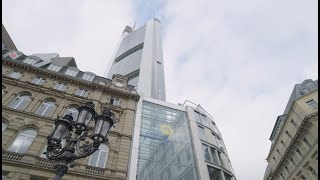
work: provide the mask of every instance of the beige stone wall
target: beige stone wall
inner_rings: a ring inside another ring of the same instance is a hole
[[[128,167],[136,105],[139,98],[135,92],[130,92],[126,87],[120,88],[113,85],[95,86],[67,78],[62,78],[51,74],[50,71],[37,71],[31,68],[19,67],[2,62],[2,84],[6,87],[2,96],[2,121],[8,124],[7,128],[2,132],[2,173],[8,179],[54,179],[53,163],[47,159],[39,157],[46,147],[47,137],[53,128],[56,116],[63,116],[68,106],[73,105],[81,105],[88,101],[92,101],[96,104],[96,112],[101,113],[103,108],[110,108],[115,114],[118,121],[116,125],[108,135],[109,141],[107,144],[109,148],[109,152],[105,168],[90,167],[88,164],[89,157],[83,159],[77,160],[77,165],[73,168],[69,168],[68,172],[63,179],[81,180],[98,179],[127,179]],[[38,134],[25,154],[18,154],[7,151],[11,144],[24,128],[34,128]],[[17,110],[7,107],[23,92],[27,92],[31,94],[31,101],[24,110]],[[49,98],[54,99],[56,102],[54,110],[49,117],[41,117],[35,114],[38,108],[40,107],[44,100]],[[6,77],[14,68],[23,71],[22,77],[18,80]],[[45,85],[38,86],[29,82],[37,75],[46,79]],[[68,85],[66,92],[60,92],[53,89],[54,85],[58,82],[62,82]],[[84,88],[89,90],[88,97],[79,97],[74,94],[78,88]],[[115,97],[120,98],[120,106],[109,105],[110,97]],[[91,122],[91,129],[93,129],[93,122]]]
[[[298,99],[294,102],[288,115],[279,133],[279,135],[273,143],[267,161],[271,165],[273,172],[270,174],[269,179],[277,180],[289,179],[291,180],[296,179],[301,179],[305,178],[309,180],[314,180],[318,178],[318,108],[312,108],[307,103],[308,101],[313,100],[318,104],[318,90],[311,93]]]

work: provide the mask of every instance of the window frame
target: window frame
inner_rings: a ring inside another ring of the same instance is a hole
[[[14,70],[10,72],[7,76],[15,79],[20,79],[21,75],[22,77],[22,72],[18,70]]]
[[[7,150],[11,152],[23,154],[27,152],[32,144],[34,140],[38,134],[38,132],[33,128],[25,128],[27,129],[23,129],[15,138],[10,145]],[[25,143],[28,138],[32,138],[32,140],[27,149],[26,152],[19,152],[19,151],[24,143]],[[14,150],[10,150],[14,144],[18,139],[20,136],[24,136],[22,141],[20,142],[25,142],[20,144],[19,145],[17,149],[13,151]],[[25,131],[29,131],[28,130],[34,131],[35,133],[35,135],[24,134]]]
[[[67,75],[74,77],[78,74],[79,71],[73,70],[69,68],[68,68],[65,73]]]
[[[87,74],[88,73],[84,73],[82,79],[88,81],[93,81],[93,80],[95,76]]]
[[[35,76],[31,81],[31,83],[38,85],[42,85],[45,84],[46,79],[42,77],[38,76]],[[39,80],[36,80],[37,79]],[[34,82],[35,81],[37,82]]]
[[[10,108],[15,109],[22,110],[26,109],[27,105],[31,102],[31,95],[27,94],[21,94],[17,96],[8,106]],[[27,102],[25,107],[21,108],[18,108],[19,106],[23,101],[30,101],[28,102]],[[17,101],[19,101],[17,100],[22,100],[14,107],[10,107]],[[29,98],[30,99],[25,98],[21,98],[24,96],[28,96]]]
[[[47,69],[53,71],[57,72],[61,70],[62,67],[57,65],[51,64],[50,64]]]
[[[89,96],[88,95],[88,90],[86,89],[78,88],[76,92],[75,93],[76,96],[85,97]],[[81,93],[80,94],[78,93],[80,90]],[[85,92],[85,95],[82,94]]]
[[[317,109],[318,107],[318,103],[312,99],[312,100],[307,101],[306,103],[309,107],[313,109]]]
[[[55,86],[52,88],[59,91],[58,91],[65,92],[67,88],[67,85],[63,83],[61,83],[59,82],[55,84]],[[61,90],[62,87],[64,87],[65,89]],[[59,86],[59,88],[56,87]],[[60,86],[59,85],[60,85]]]
[[[94,153],[91,155],[90,156],[88,163],[89,167],[90,166],[101,168],[106,168],[108,157],[110,149],[109,148],[106,144],[100,144],[103,145],[106,147],[106,150],[102,149],[100,149],[101,145],[99,148],[99,150],[98,150]],[[106,157],[103,163],[103,167],[98,166],[100,159],[102,162],[101,156],[101,152],[106,152]],[[94,155],[97,154],[98,153],[97,159],[94,163],[96,164],[91,164],[91,160]]]
[[[35,113],[36,114],[40,116],[49,117],[50,117],[51,113],[54,112],[54,108],[56,104],[56,102],[54,101],[47,100],[43,102],[39,107]],[[41,108],[43,105],[47,105],[45,109],[41,114],[38,113]],[[52,111],[48,113],[47,114],[47,110],[50,108],[48,107],[52,107]],[[49,102],[53,103],[53,105],[49,104]],[[45,115],[46,114],[48,115]]]

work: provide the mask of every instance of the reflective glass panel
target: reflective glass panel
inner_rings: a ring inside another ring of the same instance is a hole
[[[186,113],[178,110],[144,101],[142,109],[139,149],[137,176],[137,180],[166,180],[175,179],[197,180],[195,176],[195,171],[191,171],[194,167],[193,150],[190,141],[190,136],[187,124]],[[186,179],[187,176],[193,178]]]

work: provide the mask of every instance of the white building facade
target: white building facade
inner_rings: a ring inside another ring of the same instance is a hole
[[[112,57],[112,62],[107,69],[108,71],[107,78],[111,78],[115,74],[120,74],[128,77],[129,81],[129,85],[133,85],[141,95],[165,101],[166,97],[165,86],[164,70],[163,65],[162,46],[161,37],[161,27],[159,19],[151,19],[143,26],[135,30],[128,26],[127,26],[123,32],[118,45],[117,46]]]

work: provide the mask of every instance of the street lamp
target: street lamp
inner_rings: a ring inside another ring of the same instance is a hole
[[[52,133],[47,137],[48,141],[46,156],[49,160],[54,160],[57,162],[55,167],[56,173],[55,180],[61,180],[63,175],[68,171],[68,167],[74,167],[74,161],[80,158],[84,158],[92,154],[97,151],[101,143],[108,141],[107,136],[108,132],[115,122],[114,114],[108,110],[106,110],[100,115],[95,115],[97,114],[94,109],[94,104],[91,102],[87,102],[85,105],[80,107],[78,117],[75,121],[72,116],[68,114],[62,118],[58,118],[55,123],[55,127]],[[95,121],[95,126],[92,135],[88,135],[88,127],[92,119],[96,120]],[[66,145],[62,148],[61,141],[66,138]]]

